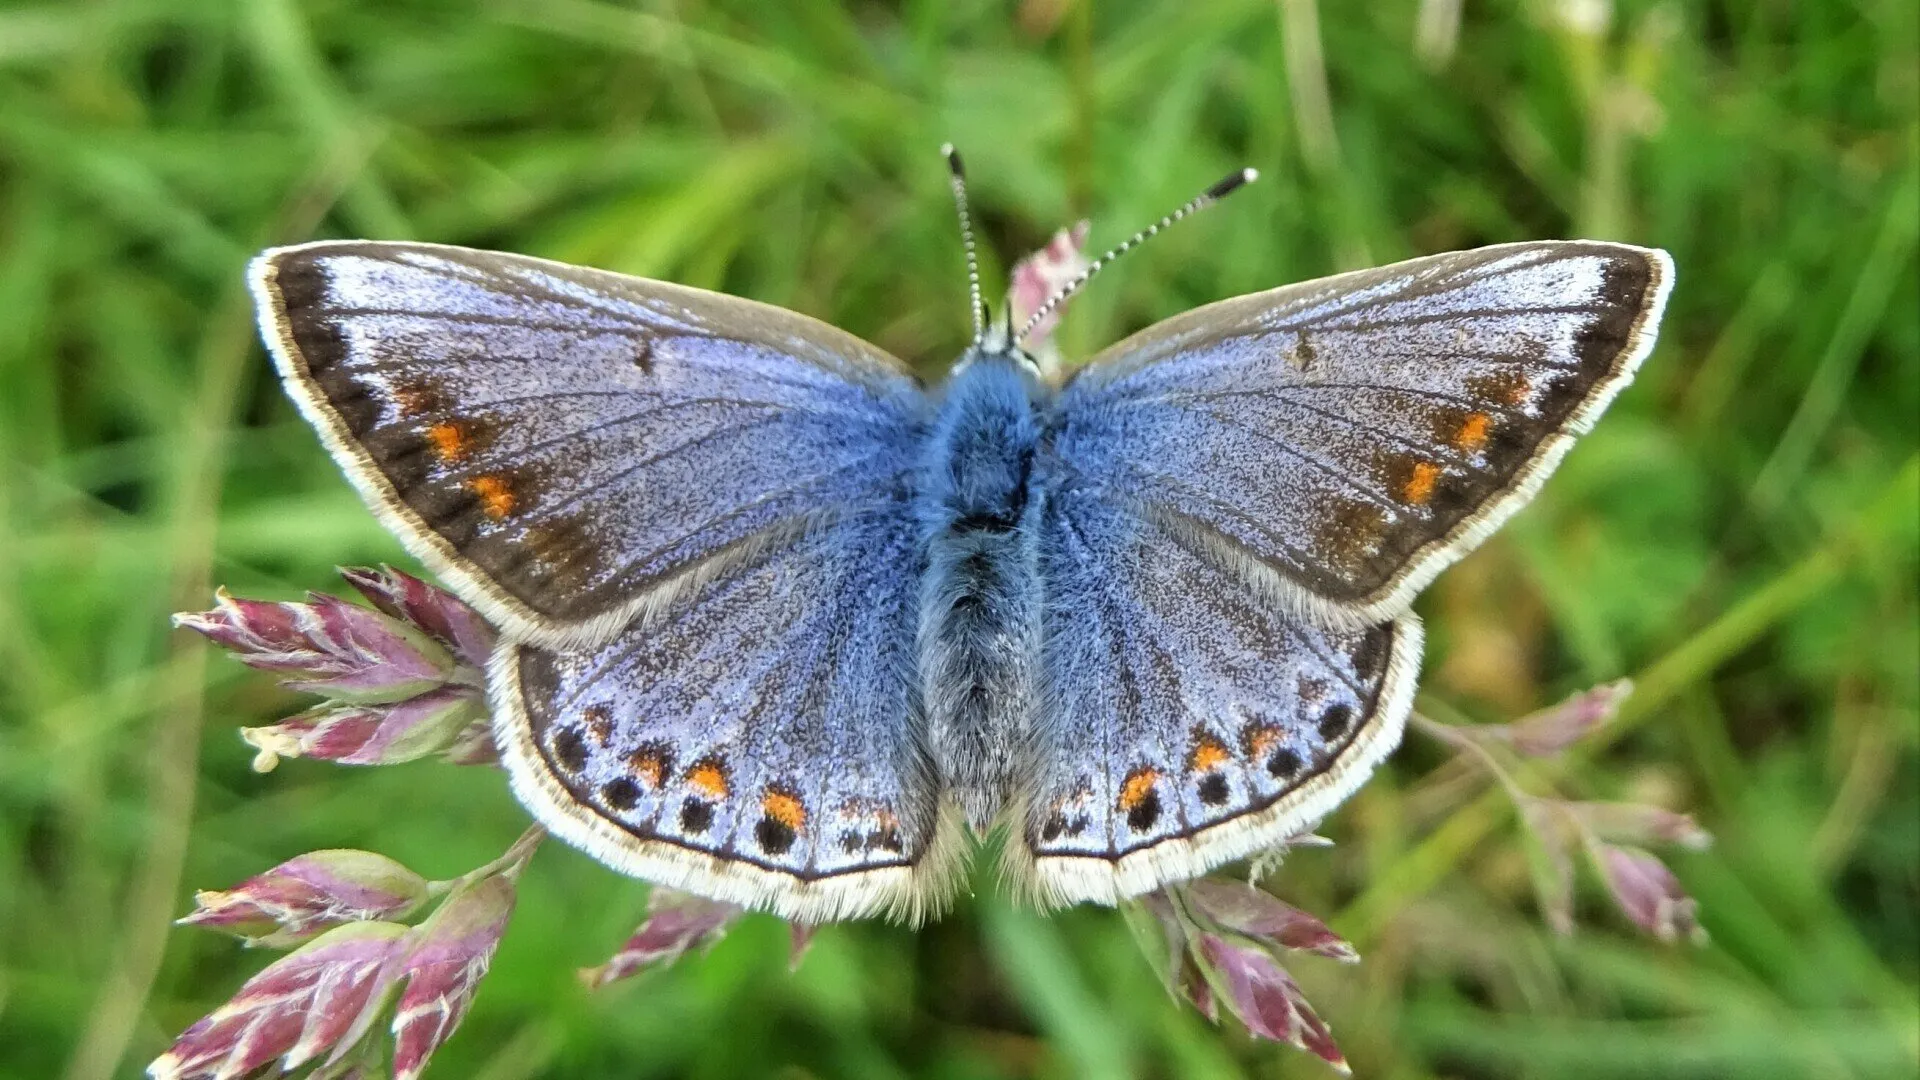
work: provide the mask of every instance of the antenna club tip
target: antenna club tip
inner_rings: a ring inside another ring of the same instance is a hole
[[[964,167],[959,153],[952,143],[942,143],[940,152],[947,162],[951,173],[957,177],[964,177]]]
[[[1258,171],[1252,168],[1243,168],[1223,178],[1206,190],[1205,197],[1211,200],[1217,200],[1259,177]]]

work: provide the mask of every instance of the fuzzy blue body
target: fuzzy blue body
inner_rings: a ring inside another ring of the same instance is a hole
[[[1034,490],[1034,464],[1041,436],[1040,413],[1050,393],[1025,357],[976,348],[963,359],[936,406],[916,484],[917,516],[928,560],[922,583],[918,643],[927,746],[938,774],[955,794],[971,826],[983,834],[996,818],[1035,748],[1035,670],[1042,606],[1035,527],[1042,505]]]

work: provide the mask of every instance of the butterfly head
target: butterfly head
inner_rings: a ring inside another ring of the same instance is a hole
[[[1040,362],[1022,346],[1013,323],[1013,313],[1010,307],[1003,310],[999,319],[992,318],[983,308],[980,314],[983,329],[962,355],[953,368],[956,373],[978,362],[1001,364],[1007,365],[1035,379],[1039,378],[1042,372]]]

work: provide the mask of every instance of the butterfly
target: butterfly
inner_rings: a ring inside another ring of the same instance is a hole
[[[250,267],[263,335],[290,395],[380,521],[502,634],[488,671],[496,740],[515,795],[547,829],[618,871],[813,923],[879,913],[917,919],[952,894],[974,834],[1002,827],[1011,880],[1039,903],[1117,902],[1276,846],[1312,826],[1355,790],[1400,741],[1421,662],[1415,594],[1518,510],[1623,387],[1652,346],[1674,272],[1666,252],[1602,241],[1516,243],[1422,258],[1230,299],[1175,316],[1109,347],[1065,379],[1049,374],[981,304],[966,230],[977,333],[943,384],[929,389],[883,350],[806,316],[746,299],[529,257],[422,243],[327,241],[267,250]],[[1238,186],[1230,176],[1162,225]],[[951,157],[964,228],[965,190]]]

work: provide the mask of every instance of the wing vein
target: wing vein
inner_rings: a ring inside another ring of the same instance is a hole
[[[1097,615],[1100,635],[1116,660],[1117,676],[1138,698],[1138,688],[1124,662],[1115,639],[1121,632],[1114,624],[1112,608],[1113,603],[1105,584],[1107,575],[1095,573],[1095,593],[1100,611]],[[1114,724],[1100,724],[1101,768],[1108,785],[1102,795],[1118,789],[1114,781]],[[1083,566],[1099,566],[1092,546],[1071,515],[1063,509],[1059,518],[1077,544],[1075,560]],[[1098,808],[1106,837],[1106,847],[1109,852],[1117,851],[1116,816],[1112,809],[1103,802]]]
[[[1387,496],[1374,490],[1355,478],[1341,473],[1285,439],[1268,433],[1250,425],[1235,422],[1215,410],[1209,409],[1203,411],[1225,427],[1242,432],[1309,465],[1338,484],[1350,488],[1367,501],[1390,512],[1398,512],[1400,507]]]
[[[1104,404],[1103,408],[1132,408],[1156,405],[1175,405],[1185,402],[1202,402],[1247,397],[1273,396],[1282,400],[1291,400],[1293,395],[1311,391],[1336,390],[1371,390],[1383,393],[1403,393],[1411,396],[1428,398],[1467,408],[1471,411],[1491,412],[1510,417],[1529,419],[1517,410],[1490,405],[1438,391],[1399,386],[1387,383],[1365,383],[1351,382],[1300,384],[1228,390],[1170,392],[1151,397],[1125,398]]]
[[[1597,304],[1562,305],[1532,305],[1515,308],[1486,308],[1444,311],[1395,319],[1385,319],[1369,322],[1319,322],[1308,324],[1280,323],[1275,329],[1310,329],[1352,331],[1386,330],[1444,322],[1517,316],[1564,315],[1601,315],[1616,309],[1619,305],[1604,302]]]
[[[463,478],[522,463],[539,452],[553,446],[682,408],[719,404],[753,408],[780,409],[785,407],[776,403],[719,398],[703,398],[670,402],[646,409],[618,416],[538,441],[507,454],[450,474],[451,478]],[[844,413],[807,413],[799,413],[808,420],[834,418],[858,421],[872,419]],[[716,433],[739,429],[719,429]]]

